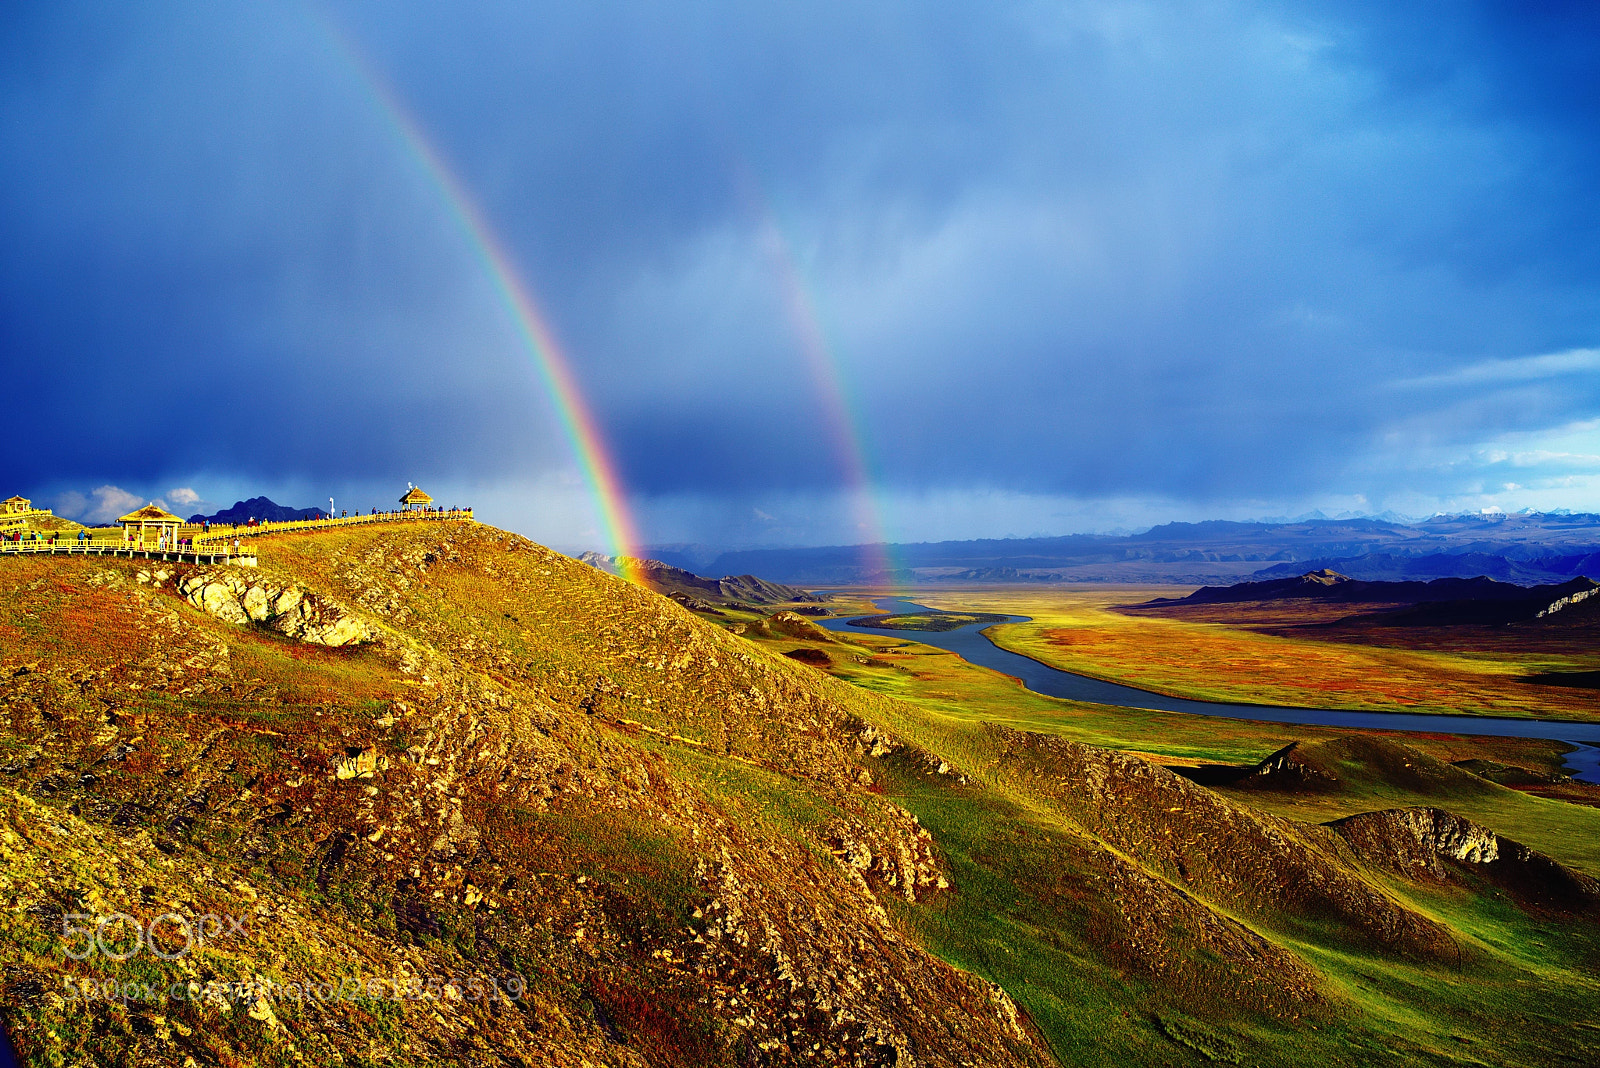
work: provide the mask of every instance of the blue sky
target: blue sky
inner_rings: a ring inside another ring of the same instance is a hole
[[[412,482],[565,549],[598,544],[595,517],[555,413],[472,246],[336,41],[343,34],[380,70],[478,201],[559,333],[616,458],[647,541],[746,545],[1058,533],[1198,518],[1329,512],[1600,507],[1600,17],[1591,5],[1130,3],[545,4],[10,4],[0,22],[0,348],[10,400],[0,488],[99,516],[136,497],[198,507],[263,492],[293,505],[382,503]],[[785,302],[783,272],[763,235],[775,228],[788,249],[855,415],[858,442],[841,442]],[[862,448],[883,523],[863,525],[845,449]]]

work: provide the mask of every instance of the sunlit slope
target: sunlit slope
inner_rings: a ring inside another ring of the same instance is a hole
[[[13,977],[7,1015],[28,1062],[137,1063],[147,1055],[242,1063],[335,1063],[380,1048],[389,1062],[434,1063],[470,1049],[536,1064],[746,1064],[814,1058],[851,1063],[1036,1063],[1047,1056],[998,988],[950,968],[901,934],[879,903],[935,891],[942,875],[924,832],[876,793],[856,751],[861,722],[824,686],[657,597],[507,534],[467,527],[341,533],[264,543],[252,582],[270,590],[292,584],[369,622],[377,641],[333,650],[213,619],[174,593],[184,574],[146,585],[139,564],[44,560],[0,571],[0,641],[4,641],[6,771],[17,830],[6,837],[5,957]],[[63,977],[107,979],[331,982],[398,975],[527,982],[528,997],[512,1001],[271,1003],[274,1023],[251,1019],[244,1004],[60,1002]],[[246,915],[249,930],[174,959],[62,959],[59,916],[72,912]]]
[[[315,631],[274,618],[231,624],[184,598],[205,575],[89,560],[10,560],[0,574],[5,809],[1,1005],[29,1063],[205,1063],[866,1064],[1192,1063],[1201,1055],[1263,1063],[1324,1063],[1379,1048],[1398,1063],[1432,1063],[1465,1003],[1502,988],[1502,1017],[1539,1002],[1581,1017],[1591,919],[1484,912],[1470,888],[1418,889],[1356,855],[1333,830],[1268,814],[1130,757],[958,717],[852,685],[778,655],[791,636],[759,644],[697,619],[674,603],[491,527],[442,525],[425,529],[367,529],[265,541],[240,603],[302,606]],[[144,924],[168,914],[244,917],[190,954],[64,957],[62,917],[123,913]],[[394,977],[455,981],[436,998],[282,999],[269,985]],[[208,1001],[66,1000],[64,979],[245,984]],[[1564,938],[1559,977],[1543,976],[1518,954],[1540,923]],[[329,649],[304,635],[360,631],[371,640]],[[491,1001],[471,995],[516,977],[525,996]]]

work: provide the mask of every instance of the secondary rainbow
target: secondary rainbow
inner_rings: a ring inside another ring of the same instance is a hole
[[[739,168],[739,185],[757,221],[759,241],[774,270],[789,323],[808,366],[829,422],[841,472],[849,483],[856,528],[866,536],[860,547],[864,571],[881,575],[880,585],[895,589],[897,568],[891,553],[885,523],[868,457],[867,437],[860,418],[849,399],[844,372],[823,327],[817,304],[770,207],[747,169]]]
[[[367,61],[351,39],[326,17],[317,19],[338,54],[343,55],[389,125],[437,189],[505,307],[554,404],[560,423],[592,494],[604,536],[626,579],[637,577],[631,561],[639,558],[639,541],[616,468],[597,423],[580,390],[570,364],[531,291],[500,242],[481,208],[415,119],[371,62]]]

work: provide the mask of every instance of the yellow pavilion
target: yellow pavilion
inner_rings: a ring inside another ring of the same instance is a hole
[[[183,525],[183,520],[152,503],[121,517],[118,521],[125,529],[127,542],[143,547],[152,544],[163,544],[167,548],[174,548],[179,527]]]

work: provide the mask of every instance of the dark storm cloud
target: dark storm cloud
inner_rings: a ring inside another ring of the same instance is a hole
[[[1,112],[8,135],[0,169],[5,209],[0,214],[0,319],[9,384],[17,389],[11,431],[50,448],[15,452],[7,461],[11,480],[24,483],[81,476],[150,480],[167,471],[207,468],[262,476],[438,470],[478,454],[521,455],[539,441],[526,415],[544,404],[481,273],[419,170],[311,25],[258,7],[50,10],[7,35]]]
[[[789,234],[884,472],[897,484],[971,483],[1079,493],[1253,494],[1332,487],[1399,424],[1428,444],[1550,427],[1595,414],[1592,389],[1472,397],[1385,389],[1389,380],[1495,357],[1534,356],[1592,342],[1596,320],[1593,116],[1562,95],[1586,61],[1584,24],[1484,9],[1404,18],[1387,11],[1117,5],[1050,8],[828,7],[788,17],[731,8],[621,26],[603,12],[539,23],[550,41],[534,64],[503,60],[505,99],[544,100],[511,137],[473,137],[471,116],[499,112],[478,82],[448,78],[447,71],[523,40],[497,20],[451,27],[447,45],[393,55],[432,94],[427,107],[481,174],[591,176],[569,211],[525,206],[507,216],[542,283],[558,297],[635,486],[663,492],[823,486],[840,478],[827,441],[798,449],[796,435],[827,430],[756,234],[768,210]],[[744,169],[755,174],[756,204],[737,190]],[[1369,467],[1360,490],[1384,489]]]
[[[1579,356],[1600,334],[1600,122],[1591,99],[1600,23],[1590,7],[1189,4],[595,5],[334,6],[327,15],[384,70],[470,186],[550,312],[636,492],[656,496],[827,492],[845,477],[826,396],[802,354],[765,227],[781,230],[863,428],[870,461],[890,488],[1198,500],[1424,492],[1445,499],[1505,475],[1499,442],[1566,435],[1600,417],[1600,376]],[[312,9],[201,6],[119,13],[54,8],[20,19],[4,39],[0,323],[11,380],[38,403],[20,431],[75,430],[50,460],[9,458],[12,479],[155,477],[168,463],[157,428],[182,427],[216,469],[373,477],[399,465],[492,478],[559,468],[568,462],[493,292],[425,177],[398,145]],[[161,372],[162,361],[207,363],[191,378]]]

